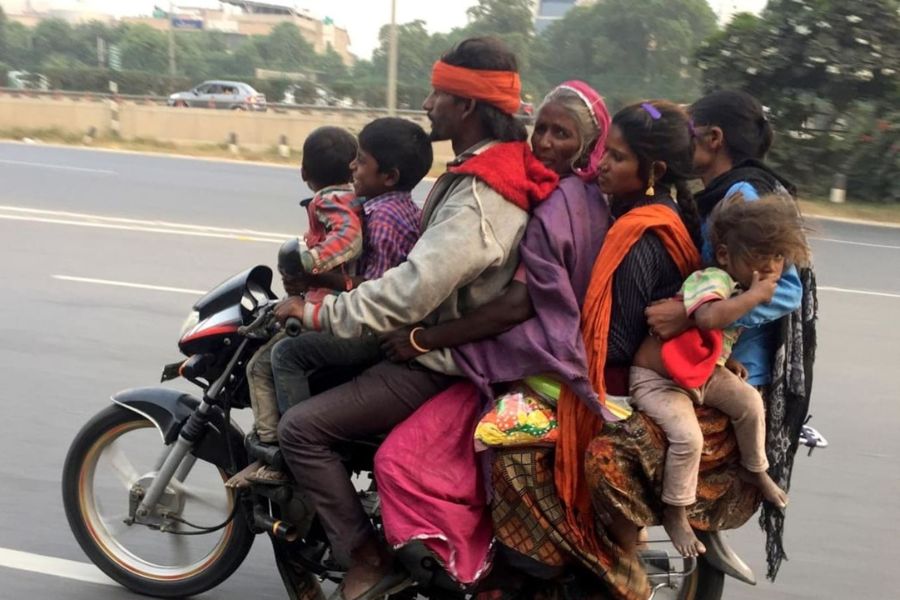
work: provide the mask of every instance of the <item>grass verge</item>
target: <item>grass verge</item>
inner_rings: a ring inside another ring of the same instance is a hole
[[[803,214],[814,216],[853,219],[871,221],[887,224],[900,224],[900,203],[846,202],[838,205],[823,198],[814,198],[812,199],[801,199],[800,204]]]

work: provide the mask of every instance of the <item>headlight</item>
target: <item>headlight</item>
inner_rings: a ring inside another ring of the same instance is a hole
[[[187,332],[194,328],[199,322],[199,312],[193,309],[184,320],[180,331],[179,340],[183,338]]]

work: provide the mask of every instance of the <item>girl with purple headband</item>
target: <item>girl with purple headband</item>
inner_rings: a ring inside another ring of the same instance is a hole
[[[556,191],[535,209],[520,247],[521,268],[501,297],[460,319],[431,327],[401,330],[385,337],[384,348],[391,359],[403,362],[434,348],[452,348],[454,362],[469,381],[456,385],[423,405],[413,416],[393,430],[377,455],[375,471],[380,493],[386,538],[396,548],[420,539],[460,584],[472,584],[487,572],[493,533],[485,482],[474,447],[473,432],[485,408],[506,383],[528,380],[545,392],[565,384],[587,399],[593,397],[580,332],[580,311],[593,264],[610,223],[608,206],[595,181],[611,120],[601,95],[581,81],[567,81],[550,92],[539,107],[531,141],[535,157],[562,177]]]

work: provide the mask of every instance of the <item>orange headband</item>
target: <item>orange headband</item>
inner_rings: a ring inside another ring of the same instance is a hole
[[[521,85],[519,74],[513,71],[480,70],[450,65],[442,61],[437,61],[434,65],[432,73],[432,85],[435,89],[463,97],[482,101],[492,105],[507,114],[514,115],[519,109],[521,101]]]

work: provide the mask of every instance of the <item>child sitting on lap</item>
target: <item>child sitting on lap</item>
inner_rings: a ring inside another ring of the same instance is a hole
[[[742,477],[759,488],[766,500],[781,508],[787,506],[788,496],[767,474],[768,464],[765,447],[765,412],[762,398],[757,390],[745,382],[746,368],[729,356],[741,331],[731,325],[758,305],[771,301],[785,264],[803,265],[810,259],[801,218],[792,201],[775,195],[748,202],[739,196],[722,201],[710,218],[710,234],[717,266],[693,272],[684,283],[681,292],[688,315],[692,317],[695,327],[668,341],[661,342],[654,337],[647,338],[635,357],[630,376],[632,403],[662,428],[669,442],[664,471],[662,500],[665,505],[663,523],[675,546],[685,556],[695,556],[706,551],[688,523],[686,507],[695,503],[698,474],[703,438],[694,410],[694,403],[717,408],[729,416],[734,428],[741,457]]]

